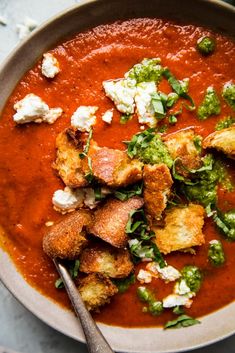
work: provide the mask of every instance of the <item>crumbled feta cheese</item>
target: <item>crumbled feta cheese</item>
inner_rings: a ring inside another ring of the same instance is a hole
[[[53,78],[58,74],[60,70],[59,67],[59,63],[57,59],[50,53],[46,53],[44,54],[43,55],[42,67],[41,70],[43,75],[48,78]]]
[[[213,240],[212,240],[208,243],[210,244],[214,245],[212,244],[218,244],[219,242],[219,241],[215,239]]]
[[[193,298],[191,297],[195,296],[195,293],[191,291],[191,290],[188,286],[185,280],[183,279],[182,279],[176,283],[174,287],[174,293],[180,295],[185,295],[189,298]]]
[[[152,262],[148,264],[146,268],[154,275],[158,277],[158,276],[166,282],[169,282],[174,281],[181,277],[181,275],[179,271],[175,268],[174,267],[169,265],[162,268],[160,268],[159,264],[156,262]]]
[[[43,121],[49,123],[47,124],[52,124],[62,115],[63,111],[61,108],[52,108],[50,109],[49,110],[49,111],[44,117]]]
[[[117,109],[121,112],[127,114],[133,114],[134,112],[135,106],[134,99],[136,92],[136,81],[131,79],[121,79],[117,80],[103,81],[103,87],[107,96],[113,101]]]
[[[7,21],[5,17],[4,16],[0,16],[0,24],[4,26],[6,26],[7,25]]]
[[[84,198],[84,191],[81,189],[76,189],[74,190],[68,187],[65,187],[64,190],[57,190],[53,195],[52,202],[56,210],[62,213],[65,213],[70,212],[74,210],[83,206]]]
[[[171,294],[169,295],[163,299],[163,307],[165,308],[169,308],[177,306],[186,306],[188,309],[192,304],[192,299],[191,301],[188,297],[175,294]]]
[[[74,113],[71,118],[71,125],[75,128],[83,132],[85,131],[89,132],[92,126],[95,124],[96,120],[95,112],[98,110],[98,107],[94,106],[80,106]]]
[[[137,276],[137,280],[141,282],[142,283],[150,283],[152,281],[152,277],[151,273],[145,270],[141,269],[140,270]]]
[[[19,37],[20,40],[25,38],[27,36],[36,28],[38,24],[34,19],[27,17],[26,16],[22,24],[17,24],[16,26]]]
[[[40,123],[42,122],[46,122],[50,124],[54,123],[57,118],[62,114],[62,108],[54,108],[50,109],[46,103],[39,97],[33,94],[28,94],[21,100],[17,102],[14,106],[14,108],[17,112],[14,114],[13,119],[17,124],[22,124],[30,122]]]
[[[155,117],[155,113],[152,104],[151,105],[152,94],[156,92],[156,87],[155,82],[142,82],[137,85],[137,89],[135,97],[136,109],[139,123],[148,125],[150,127],[155,127],[157,122]]]
[[[102,120],[107,123],[110,124],[111,124],[113,116],[113,110],[111,109],[109,110],[107,110],[102,116]]]

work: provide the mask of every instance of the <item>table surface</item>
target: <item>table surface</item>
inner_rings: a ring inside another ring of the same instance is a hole
[[[13,350],[18,352],[25,353],[83,353],[87,352],[85,345],[77,342],[61,334],[49,327],[24,308],[20,303],[16,301],[0,282],[0,353],[9,353]],[[22,22],[25,16],[33,17],[39,24],[53,15],[66,8],[79,2],[78,0],[0,0],[0,15],[7,18],[8,26],[0,26],[0,63],[18,42],[18,37],[16,33],[16,24]],[[211,346],[192,351],[192,353],[235,353],[235,335],[229,338]]]

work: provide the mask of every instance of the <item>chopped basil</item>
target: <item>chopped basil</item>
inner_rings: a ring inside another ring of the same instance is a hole
[[[219,212],[221,211],[216,211],[213,215],[213,219],[217,226],[223,233],[227,238],[229,240],[234,241],[235,239],[235,209],[233,209],[225,213]]]
[[[163,125],[159,127],[158,128],[158,132],[161,133],[165,133],[167,131],[168,127],[165,123],[164,125]]]
[[[106,193],[102,193],[102,187],[94,187],[95,199],[95,201],[100,201],[104,199],[105,199],[106,195]]]
[[[197,113],[198,117],[200,120],[204,120],[208,118],[209,116],[214,115],[219,115],[221,111],[220,102],[220,101],[216,92],[214,88],[212,87],[208,87],[204,98],[201,104],[198,108]]]
[[[215,130],[221,130],[227,128],[228,128],[233,125],[235,124],[235,117],[228,117],[224,119],[219,121],[216,125],[215,128]]]
[[[195,108],[195,105],[193,99],[189,96],[187,92],[188,90],[188,79],[185,79],[181,81],[176,79],[174,75],[172,74],[168,68],[165,68],[163,72],[164,77],[166,78],[174,91],[178,96],[183,98],[189,101],[191,105],[190,106],[186,105],[186,108],[192,110],[196,109]]]
[[[190,289],[191,291],[195,293],[198,292],[201,286],[202,280],[202,276],[201,272],[198,267],[190,265],[188,265],[183,268],[181,272],[182,278],[183,279],[185,280],[187,285]]]
[[[146,58],[139,63],[135,65],[125,74],[125,78],[130,78],[136,80],[137,83],[155,81],[153,82],[159,83],[162,77],[163,67],[160,65],[161,61],[159,58],[148,59]]]
[[[202,150],[202,137],[200,136],[196,136],[193,141],[196,148],[199,152],[200,154]]]
[[[166,113],[165,109],[161,96],[160,97],[159,93],[155,92],[156,93],[152,94],[151,103],[153,107],[155,116],[157,119],[161,119],[165,117]]]
[[[135,276],[134,274],[130,274],[128,277],[121,279],[117,279],[113,280],[114,284],[117,286],[118,290],[119,293],[123,293],[127,291],[130,286],[130,285],[135,283]]]
[[[147,223],[147,219],[145,215],[145,213],[143,209],[138,209],[140,210],[135,210],[130,212],[129,217],[129,219],[126,226],[126,232],[127,234],[131,234],[135,237],[145,241],[150,239],[155,236],[154,232],[151,231]]]
[[[161,139],[160,135],[154,133],[155,129],[148,129],[144,131],[133,136],[131,141],[126,143],[128,147],[127,153],[130,158],[137,157],[145,163],[156,164],[161,163],[165,163],[169,167],[171,167],[173,162],[171,158],[167,148]]]
[[[183,314],[176,319],[171,321],[169,321],[165,324],[164,329],[170,329],[177,328],[188,327],[197,324],[201,323],[200,322],[200,321],[193,318],[187,315]]]
[[[221,266],[225,261],[225,255],[223,249],[223,247],[221,241],[215,240],[209,243],[208,258],[212,265],[215,266]]]
[[[94,180],[94,176],[92,170],[92,161],[90,157],[88,157],[88,160],[89,172],[85,174],[85,179],[89,182],[87,183],[92,183]]]
[[[125,114],[121,116],[120,121],[121,124],[125,124],[132,119],[133,115],[129,114]]]
[[[169,123],[172,124],[176,124],[177,123],[177,119],[175,115],[170,115],[168,119],[169,119]]]
[[[114,194],[115,197],[122,201],[125,201],[132,197],[136,195],[142,195],[143,189],[143,183],[132,185],[126,188],[122,188],[115,191]]]
[[[197,42],[197,49],[202,55],[206,56],[212,54],[214,52],[216,45],[215,39],[207,36],[203,36],[205,37],[201,37]]]
[[[79,154],[80,159],[85,159],[83,158],[87,157],[87,155],[89,151],[91,138],[92,138],[93,131],[94,130],[90,129],[88,137],[82,153]]]
[[[184,308],[180,306],[177,306],[173,308],[173,313],[177,315],[185,314],[184,313]]]
[[[167,107],[170,108],[178,101],[179,97],[179,95],[177,93],[173,92],[171,93],[169,93],[167,97],[166,104]]]
[[[137,290],[137,295],[139,299],[143,302],[144,302],[148,303],[148,307],[144,307],[144,312],[150,312],[153,316],[160,315],[163,311],[163,305],[161,301],[157,300],[156,299],[153,293],[145,287],[138,287]]]
[[[235,110],[235,84],[233,83],[229,83],[225,84],[222,91],[222,95],[226,102],[230,105],[233,110]]]
[[[76,261],[69,261],[67,265],[68,270],[70,274],[70,275],[73,279],[77,277],[79,272],[80,262],[79,260],[74,260]],[[60,278],[58,278],[55,282],[55,286],[57,289],[61,289],[64,288],[63,280]]]

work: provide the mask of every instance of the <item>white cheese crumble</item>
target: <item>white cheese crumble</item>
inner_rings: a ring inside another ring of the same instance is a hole
[[[102,116],[102,120],[107,123],[110,124],[111,124],[113,116],[113,110],[111,109],[109,110],[107,110]]]
[[[134,99],[136,92],[136,81],[131,79],[117,79],[119,80],[114,80],[104,81],[103,83],[103,87],[107,96],[113,101],[117,109],[121,112],[125,114],[133,114],[134,112],[135,106]]]
[[[49,124],[53,123],[60,117],[63,112],[61,108],[54,108],[50,109],[48,105],[39,97],[33,94],[28,94],[21,100],[17,102],[14,106],[16,112],[13,116],[13,120],[18,124],[22,124],[32,122],[38,123],[45,122]]]
[[[163,299],[163,307],[166,308],[171,308],[177,306],[186,306],[188,309],[192,304],[192,299],[191,301],[188,297],[175,294],[171,294],[169,295]]]
[[[29,17],[25,17],[25,18],[22,24],[17,24],[16,27],[18,34],[20,40],[24,39],[27,36],[38,26],[38,23],[33,19]]]
[[[156,87],[155,82],[142,82],[137,85],[137,89],[135,97],[136,109],[137,114],[139,123],[148,125],[150,127],[155,127],[157,123],[155,116],[155,113],[152,104],[151,105],[152,94],[156,92]]]
[[[169,282],[174,281],[181,277],[181,275],[179,271],[175,268],[174,267],[169,265],[162,268],[160,268],[159,264],[156,262],[151,262],[146,266],[147,270],[149,270],[152,275],[159,277],[166,282]]]
[[[60,70],[59,67],[59,63],[57,59],[50,53],[46,53],[44,54],[43,55],[42,67],[41,70],[43,75],[48,78],[53,78],[58,74]]]
[[[208,243],[210,244],[214,245],[212,244],[218,244],[219,242],[219,241],[215,239],[213,240],[212,240]]]
[[[1,25],[6,26],[7,24],[7,19],[3,16],[0,15],[0,23]]]
[[[152,281],[152,277],[151,273],[145,270],[141,269],[140,270],[137,276],[137,280],[141,282],[142,284],[145,283],[150,283]]]
[[[71,125],[75,128],[83,132],[87,131],[88,132],[90,131],[91,127],[95,124],[96,120],[96,118],[95,114],[98,109],[98,107],[94,106],[80,106],[73,114],[71,118]]]
[[[83,206],[84,196],[84,191],[81,189],[76,189],[74,190],[68,187],[65,187],[64,190],[59,190],[55,191],[52,198],[52,202],[56,211],[63,213],[74,211],[74,210]]]
[[[176,294],[185,296],[185,295],[189,298],[193,298],[191,297],[195,296],[195,293],[191,291],[191,290],[188,286],[185,280],[183,279],[182,279],[176,283],[174,287],[174,293]]]

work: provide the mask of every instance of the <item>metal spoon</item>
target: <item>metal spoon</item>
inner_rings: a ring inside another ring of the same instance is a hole
[[[74,308],[74,310],[80,322],[83,329],[87,344],[88,350],[91,353],[114,353],[110,346],[97,326],[95,322],[88,311],[74,283],[68,271],[63,264],[59,261],[54,259],[54,263],[59,274],[62,279],[66,289],[68,295]]]

